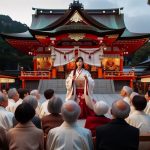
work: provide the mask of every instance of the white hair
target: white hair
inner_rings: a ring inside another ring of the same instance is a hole
[[[19,92],[15,89],[17,88],[11,88],[10,90],[9,88],[8,94],[8,98],[13,99],[13,97]]]
[[[124,119],[128,117],[130,112],[130,107],[128,103],[122,100],[117,100],[117,101],[113,102],[112,105],[111,112],[113,116],[117,118],[121,118]],[[125,109],[120,109],[117,104],[118,102],[119,101],[123,103],[125,105]]]
[[[38,103],[35,96],[29,95],[27,96],[23,99],[23,103],[29,103],[35,110],[37,108],[38,104]]]
[[[95,103],[97,104],[94,105],[94,111],[96,115],[103,115],[107,113],[109,108],[106,102],[103,101],[99,101]]]
[[[129,97],[130,95],[133,91],[132,88],[131,88],[128,86],[123,86],[123,88],[122,89],[126,92]]]
[[[75,102],[72,100],[68,100],[70,101],[65,102],[62,106],[61,110],[62,116],[65,121],[69,123],[71,123],[75,122],[78,118],[81,112],[80,106]],[[70,107],[70,111],[67,107],[67,106]]]
[[[39,93],[40,92],[36,89],[32,90],[30,93],[30,95],[35,96],[37,96],[35,95]]]
[[[56,96],[53,97],[49,100],[47,108],[50,113],[52,113],[57,114],[61,112],[62,103],[62,99],[59,97],[54,97]]]

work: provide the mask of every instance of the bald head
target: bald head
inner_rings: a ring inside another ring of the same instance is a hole
[[[80,110],[81,112],[80,107],[76,102],[72,101],[74,100],[70,100],[66,102],[65,102],[62,107],[61,111],[63,118],[66,122],[71,123],[75,122],[78,118],[80,114]]]
[[[112,110],[111,108],[112,115],[116,118],[120,118],[124,119],[127,118],[130,112],[130,108],[129,103],[128,105],[125,101],[121,100],[119,100],[115,101],[112,105]]]

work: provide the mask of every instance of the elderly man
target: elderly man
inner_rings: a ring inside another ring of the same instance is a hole
[[[15,89],[17,88],[11,88],[10,90],[9,88],[8,95],[8,99],[9,97],[8,101],[8,105],[6,109],[7,110],[13,113],[14,113],[17,107],[17,106],[21,104],[23,100],[19,98],[19,94],[17,90]]]
[[[6,130],[8,130],[13,127],[13,117],[14,117],[13,113],[9,112],[4,108],[6,108],[8,104],[8,100],[6,96],[5,94],[4,96],[4,94],[0,92],[0,126]]]
[[[130,96],[133,91],[132,88],[131,88],[128,86],[123,86],[123,87],[120,94],[123,98],[123,100],[129,104],[130,106]]]
[[[150,133],[150,116],[146,114],[145,114],[144,110],[147,104],[147,102],[145,98],[145,97],[138,95],[137,95],[133,97],[132,104],[134,106],[135,110],[126,120],[129,124],[140,129],[140,134],[145,134]]]
[[[83,128],[77,125],[77,120],[79,116],[81,111],[79,105],[75,102],[71,100],[66,102],[65,102],[62,107],[61,111],[64,121],[64,122],[61,126],[50,130],[48,134],[47,145],[47,150],[57,150],[55,149],[64,150],[75,150],[73,149],[80,150],[92,150],[93,148],[92,139],[90,130]]]
[[[112,104],[111,113],[113,117],[113,118],[112,122],[109,123],[96,129],[96,150],[138,150],[139,140],[139,131],[137,128],[133,127],[126,123],[127,122],[123,119],[127,118],[130,112],[130,107],[126,102],[122,100],[117,100],[119,101],[116,101]]]
[[[40,101],[41,97],[41,96],[38,90],[36,89],[32,90],[30,93],[30,95],[35,96],[36,99],[38,103],[38,105],[36,109],[36,115],[37,113],[39,117],[40,115],[40,109],[41,105],[39,101]]]

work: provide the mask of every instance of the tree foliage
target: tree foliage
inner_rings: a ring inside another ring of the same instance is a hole
[[[1,38],[0,39],[0,70],[15,70],[19,67],[17,66],[23,66],[28,70],[32,68],[32,57],[30,56],[28,56],[16,49],[12,47],[8,44]],[[19,23],[21,22],[13,21],[9,16],[1,15],[0,16],[0,32],[3,33],[18,33],[27,31],[28,27],[24,24]]]

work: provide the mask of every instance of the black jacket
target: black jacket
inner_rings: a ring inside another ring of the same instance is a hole
[[[138,129],[134,127],[129,125],[125,120],[121,119],[115,119],[111,122],[109,123],[100,127],[97,127],[96,132],[96,150],[138,150],[139,142],[139,129]]]

